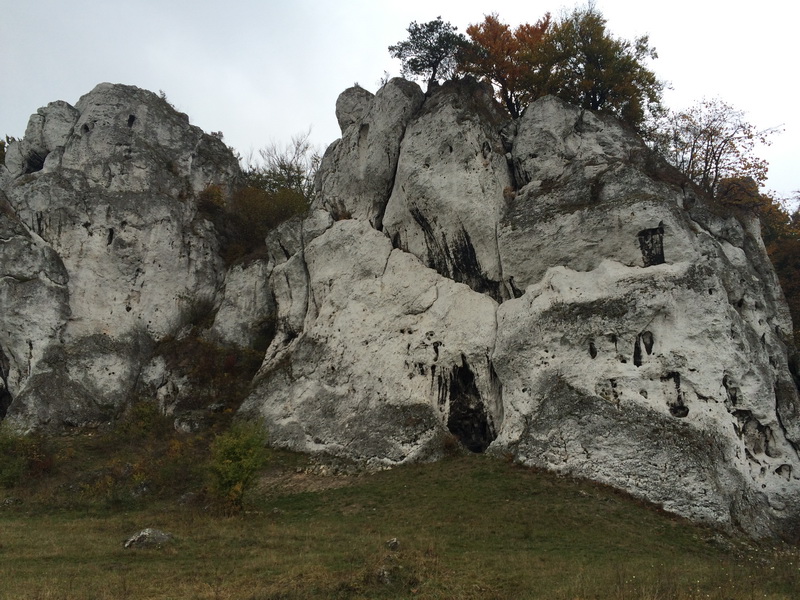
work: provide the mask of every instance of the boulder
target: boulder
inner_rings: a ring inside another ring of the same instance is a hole
[[[423,266],[416,257],[391,247],[388,238],[360,219],[337,222],[295,257],[297,278],[286,278],[279,268],[273,274],[282,284],[273,286],[279,309],[279,330],[256,380],[254,391],[241,407],[242,414],[264,418],[272,443],[306,451],[322,451],[377,466],[439,456],[448,430],[475,449],[486,449],[503,420],[500,394],[489,359],[494,343],[496,302]],[[285,304],[299,307],[283,311]]]
[[[392,192],[382,224],[395,246],[411,253],[446,277],[466,284],[477,291],[487,293],[498,301],[507,296],[502,286],[503,270],[498,249],[497,225],[505,208],[504,193],[512,189],[512,178],[499,130],[508,120],[496,104],[489,86],[468,79],[446,83],[430,97],[408,125],[403,140]]]
[[[123,544],[123,548],[129,549],[160,548],[172,542],[175,538],[172,534],[153,528],[147,528],[129,537]]]

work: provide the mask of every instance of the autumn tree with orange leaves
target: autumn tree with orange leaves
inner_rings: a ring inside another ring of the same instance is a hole
[[[656,58],[655,50],[649,46],[647,35],[630,42],[613,37],[606,28],[606,20],[591,2],[587,7],[573,10],[554,23],[548,13],[533,25],[525,24],[513,29],[500,21],[497,14],[487,15],[482,23],[470,25],[467,29],[471,42],[458,53],[458,72],[471,74],[489,81],[494,85],[498,97],[513,117],[517,117],[528,103],[549,93],[583,108],[611,113],[639,130],[649,115],[660,110],[663,85],[646,65],[647,60]]]
[[[535,58],[545,33],[550,25],[550,17],[549,12],[533,25],[525,24],[518,26],[514,31],[506,24],[500,22],[498,14],[486,15],[482,23],[470,25],[466,32],[472,42],[463,47],[459,55],[459,72],[469,74],[488,79],[495,87],[497,96],[514,118],[518,117],[523,109],[529,102],[533,94],[523,83],[529,76],[532,69],[536,69]]]

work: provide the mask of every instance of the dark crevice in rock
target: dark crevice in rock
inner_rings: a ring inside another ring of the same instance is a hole
[[[734,427],[738,436],[743,439],[748,454],[757,462],[755,455],[765,455],[772,458],[780,457],[780,454],[775,447],[774,435],[770,427],[764,425],[756,419],[751,411],[747,410],[738,410],[733,413],[737,420],[737,424]]]
[[[0,346],[0,380],[2,380],[0,383],[0,420],[4,419],[11,404],[13,399],[8,387],[8,377],[10,369],[10,362]]]
[[[508,280],[508,282],[511,292],[513,298],[519,298],[523,296],[524,292],[517,287],[514,281],[513,275]]]
[[[740,392],[739,388],[735,385],[726,373],[723,377],[722,384],[725,390],[726,390],[727,400],[730,405],[729,409],[738,405]]]
[[[592,359],[596,358],[597,354],[598,354],[596,346],[594,340],[590,340],[589,343],[589,352],[590,356]]]
[[[794,350],[791,350],[789,356],[788,364],[789,370],[795,385],[796,390],[800,393],[800,353]]]
[[[663,223],[659,223],[658,227],[640,231],[637,235],[643,259],[644,267],[652,266],[665,263],[665,259],[663,245],[663,240],[664,228]]]
[[[480,394],[475,381],[475,376],[464,356],[462,356],[462,365],[454,367],[448,377],[439,375],[439,402],[440,406],[444,404],[443,397],[449,398],[449,413],[447,421],[448,430],[469,450],[476,453],[484,452],[496,437],[493,421]]]
[[[113,228],[109,228],[108,232],[107,241],[107,245],[111,245],[113,242],[115,233]]]
[[[43,169],[47,153],[41,154],[35,151],[30,151],[25,158],[23,172],[23,174],[29,174],[40,171]]]
[[[644,352],[648,355],[652,353],[654,342],[654,338],[652,333],[648,331],[638,334],[634,347],[633,359],[634,365],[638,367],[642,365],[643,359],[642,348],[644,348]]]
[[[132,128],[134,123],[135,123],[136,119],[135,115],[129,115],[127,122],[127,124],[128,128]]]

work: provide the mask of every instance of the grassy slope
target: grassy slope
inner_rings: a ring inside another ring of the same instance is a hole
[[[101,476],[82,482],[78,459],[85,454],[96,471],[105,472],[132,448],[121,446],[102,459],[99,444],[92,441],[88,447],[71,444],[53,474],[8,493],[22,498],[24,502],[0,509],[0,598],[80,599],[187,598],[231,599],[326,598],[534,598],[573,599],[800,598],[800,554],[793,548],[756,547],[692,525],[605,488],[539,473],[487,457],[470,455],[358,477],[336,478],[296,474],[306,458],[276,452],[261,491],[251,495],[249,513],[225,518],[197,504],[183,507],[176,500],[181,489],[157,489],[138,500],[108,492]],[[159,550],[124,550],[122,540],[145,527],[158,527],[176,535],[176,542]],[[386,541],[396,537],[401,544],[397,550],[386,548]],[[182,484],[197,485],[189,476]],[[318,491],[299,491],[309,485]]]

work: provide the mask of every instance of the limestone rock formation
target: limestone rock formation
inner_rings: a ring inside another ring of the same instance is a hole
[[[10,145],[0,181],[3,193],[0,296],[4,315],[0,341],[8,417],[22,428],[78,426],[109,419],[129,400],[154,343],[176,333],[199,304],[216,302],[226,274],[213,225],[199,213],[196,196],[211,183],[230,187],[240,172],[237,161],[225,144],[189,124],[188,119],[154,94],[128,86],[100,84],[73,107],[63,102],[52,103],[31,117],[24,139]]]
[[[418,85],[399,78],[391,80],[373,96],[358,86],[344,92],[337,103],[337,116],[343,137],[330,145],[323,158],[317,183],[320,201],[316,206],[327,210],[337,218],[350,217],[368,220],[373,226],[380,229],[386,203],[392,188],[400,147],[406,125],[422,104],[423,95]]]
[[[795,535],[799,523],[798,390],[789,366],[791,321],[753,218],[728,214],[700,196],[618,121],[547,98],[535,102],[516,123],[503,121],[486,88],[468,80],[448,83],[430,94],[419,107],[379,113],[397,124],[377,123],[376,100],[349,89],[337,105],[344,138],[331,146],[322,167],[317,205],[332,212],[333,226],[299,245],[270,276],[278,314],[277,333],[241,414],[263,417],[274,443],[302,450],[327,452],[381,466],[437,457],[451,435],[469,449],[513,456],[520,462],[605,482],[696,520],[745,530],[754,535]],[[383,183],[367,190],[356,175],[378,155],[399,158],[384,161],[379,181],[393,181],[388,197]],[[356,131],[395,131],[395,135],[359,155]]]
[[[133,88],[103,84],[75,104],[53,103],[32,117],[24,139],[10,146],[0,177],[0,292],[4,320],[0,329],[0,412],[23,429],[82,425],[111,417],[134,393],[153,398],[186,431],[203,425],[206,414],[191,403],[199,395],[220,395],[221,389],[196,384],[212,346],[243,348],[262,361],[239,415],[262,420],[274,445],[350,458],[376,468],[438,457],[455,446],[512,457],[521,463],[604,482],[696,520],[764,536],[796,537],[800,529],[800,410],[788,311],[753,217],[731,214],[698,193],[617,121],[549,98],[539,99],[512,123],[494,103],[490,89],[471,79],[449,82],[425,95],[416,84],[395,78],[373,95],[358,87],[344,91],[335,108],[343,136],[327,149],[316,184],[316,198],[308,216],[285,222],[267,236],[264,256],[230,267],[220,257],[220,234],[197,198],[212,184],[227,193],[239,175],[234,155],[216,138],[205,135],[155,95]]]

